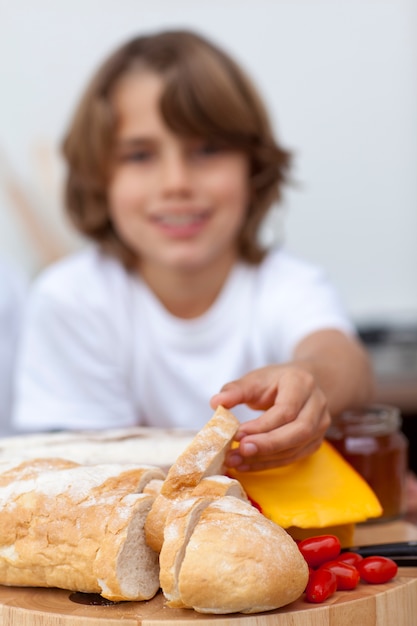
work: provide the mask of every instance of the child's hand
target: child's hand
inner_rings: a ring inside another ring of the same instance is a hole
[[[237,433],[235,439],[240,442],[239,447],[230,451],[226,459],[227,466],[235,468],[240,471],[261,470],[289,464],[316,451],[320,445],[331,420],[326,398],[310,372],[299,364],[269,366],[253,371],[239,379],[225,385],[219,393],[212,397],[211,405],[214,409],[220,404],[229,409],[239,404],[246,404],[256,410],[261,410],[265,412],[255,419],[242,424]]]

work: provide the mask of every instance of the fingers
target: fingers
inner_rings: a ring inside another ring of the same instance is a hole
[[[322,436],[308,443],[308,445],[295,449],[292,454],[288,450],[288,454],[280,458],[276,457],[269,459],[261,457],[247,459],[242,459],[242,462],[234,468],[241,472],[254,471],[261,471],[291,464],[317,451],[322,443],[323,439]]]
[[[254,435],[261,433],[268,433],[280,427],[297,420],[308,402],[314,402],[316,390],[313,378],[308,372],[302,372],[284,371],[280,377],[273,403],[264,408],[264,413],[258,417],[241,425],[237,434],[236,440],[242,440],[243,436]],[[315,404],[309,408],[312,411],[321,410],[320,403],[316,398],[317,409]],[[323,408],[326,401],[323,396]]]
[[[214,409],[220,404],[228,408],[243,403],[256,410],[264,411],[260,416],[241,425],[235,437],[240,446],[228,452],[225,464],[241,471],[252,470],[256,471],[289,464],[317,450],[331,421],[327,406],[327,400],[310,371],[297,365],[288,364],[283,366],[270,366],[256,370],[239,379],[225,385],[219,393],[212,397],[211,404]]]
[[[225,406],[224,407],[229,409],[239,404],[246,403],[243,399],[244,395],[244,391],[239,381],[234,381],[224,386],[221,391],[213,396],[210,401],[210,404],[214,411],[219,405]]]
[[[256,410],[266,410],[272,406],[275,400],[278,392],[279,376],[280,366],[269,366],[255,370],[237,380],[230,382],[223,386],[220,392],[212,397],[210,403],[214,410],[220,404],[229,409],[239,404],[244,404]]]
[[[282,416],[277,419],[273,417],[277,412],[277,407],[275,407],[254,421],[260,421],[265,418],[264,424],[276,423],[275,428],[268,428],[263,431],[259,429],[254,433],[248,434],[242,432],[239,447],[230,451],[226,459],[226,464],[241,471],[265,469],[272,467],[285,465],[291,463],[316,450],[322,441],[331,420],[324,396],[319,392],[310,397],[298,415],[291,421],[282,425]],[[245,429],[248,424],[243,424],[241,429]]]

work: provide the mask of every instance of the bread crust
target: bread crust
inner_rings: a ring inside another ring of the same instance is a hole
[[[170,499],[178,499],[184,491],[188,495],[191,490],[197,486],[204,477],[223,473],[225,456],[239,427],[239,421],[231,412],[220,405],[212,417],[196,435],[189,445],[177,459],[168,472],[161,489],[161,494]]]
[[[164,532],[164,539],[159,559],[160,565],[160,581],[161,587],[170,607],[181,608],[185,606],[180,597],[178,586],[178,577],[188,542],[191,536],[203,510],[213,501],[213,498],[206,497],[202,498],[196,497],[178,501],[173,504],[167,516]]]
[[[144,531],[145,519],[153,501],[153,496],[133,492],[142,488],[149,480],[159,475],[159,469],[147,466],[111,464],[87,467],[55,459],[43,460],[8,468],[0,477],[0,526],[2,530],[2,544],[0,548],[0,583],[5,585],[57,587],[83,592],[98,593],[109,599],[126,600],[150,599],[159,589],[159,575],[158,556],[145,544]],[[128,538],[130,546],[134,545],[146,566],[145,576],[137,570],[135,552],[131,551],[130,557],[123,552]],[[130,561],[132,569],[137,572],[136,579],[125,585],[118,572],[125,567],[126,557]]]
[[[222,497],[227,495],[236,497],[237,498],[249,502],[247,495],[240,482],[236,479],[223,475],[215,475],[213,476],[205,477],[200,482],[192,491],[192,496],[197,497],[207,496],[216,497]]]
[[[268,611],[288,604],[300,597],[308,581],[308,567],[292,538],[280,527],[266,518],[249,504],[231,496],[225,496],[210,503],[202,512],[186,547],[178,578],[178,589],[180,598],[184,605],[198,612],[220,614],[239,612],[248,613]]]
[[[155,498],[145,522],[145,535],[147,544],[156,552],[160,552],[162,548],[164,535],[164,531],[167,517],[175,501],[167,498],[163,495],[160,492]]]
[[[106,530],[95,559],[93,567],[94,574],[100,586],[100,595],[113,601],[120,601],[133,600],[137,601],[150,599],[156,594],[160,587],[158,554],[149,548],[146,543],[144,529],[145,520],[153,501],[152,496],[145,494],[129,494],[124,496],[113,510],[109,519]]]
[[[147,543],[153,550],[160,552],[163,544],[165,523],[173,502],[192,496],[193,490],[205,477],[222,473],[224,466],[225,455],[230,446],[239,426],[239,421],[231,412],[219,405],[212,417],[198,433],[170,468],[152,507],[145,524],[145,530]]]
[[[290,603],[303,593],[308,579],[308,568],[296,544],[286,531],[265,517],[251,505],[239,481],[222,475],[224,458],[239,425],[235,416],[220,406],[212,418],[190,443],[166,474],[155,466],[131,464],[104,464],[85,466],[71,460],[56,458],[35,459],[21,463],[9,462],[0,464],[0,526],[2,530],[2,544],[0,548],[0,584],[54,587],[99,594],[114,601],[151,599],[161,586],[169,606],[187,608],[203,613],[222,614],[239,612],[252,613],[272,610]]]
[[[147,483],[143,489],[143,493],[147,493],[154,496],[155,497],[159,494],[163,483],[163,479],[158,479],[156,478],[151,480]]]

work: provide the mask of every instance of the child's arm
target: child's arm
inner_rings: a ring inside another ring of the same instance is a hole
[[[240,442],[239,448],[229,452],[227,464],[240,470],[260,470],[290,463],[317,450],[331,421],[331,415],[335,415],[345,409],[366,404],[372,399],[373,378],[369,358],[359,342],[337,330],[323,330],[311,334],[299,343],[294,352],[294,358],[290,363],[268,366],[251,372],[239,379],[227,384],[210,400],[213,408],[220,404],[228,408],[244,403],[254,409],[266,411],[257,418],[242,424],[235,438]]]

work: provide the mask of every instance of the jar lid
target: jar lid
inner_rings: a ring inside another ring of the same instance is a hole
[[[388,434],[399,430],[402,422],[399,409],[397,407],[386,405],[371,405],[358,409],[354,409],[345,411],[338,415],[333,417],[331,425],[326,433],[326,437],[330,439],[340,439],[346,436],[363,436]]]

